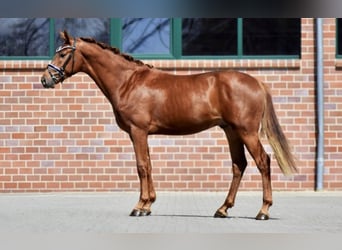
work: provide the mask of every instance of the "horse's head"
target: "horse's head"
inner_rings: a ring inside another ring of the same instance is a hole
[[[76,39],[72,38],[66,31],[59,33],[63,41],[64,39],[64,44],[57,48],[55,55],[53,58],[51,63],[49,63],[46,69],[41,78],[42,85],[46,88],[54,88],[54,86],[60,82],[63,82],[65,79],[78,72],[81,64],[80,60],[77,60],[76,43]]]

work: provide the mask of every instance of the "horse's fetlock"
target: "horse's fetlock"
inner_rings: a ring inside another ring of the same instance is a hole
[[[271,199],[263,199],[263,203],[269,205],[267,206],[272,206],[273,202],[273,200]]]

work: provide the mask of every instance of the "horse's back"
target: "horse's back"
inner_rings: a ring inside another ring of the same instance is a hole
[[[177,102],[181,105],[172,105],[179,107],[175,110],[182,110],[184,116],[195,118],[199,121],[204,121],[204,126],[213,126],[217,125],[223,127],[229,124],[236,126],[242,126],[242,124],[259,124],[263,113],[264,108],[265,94],[263,88],[262,83],[252,76],[242,72],[229,70],[231,71],[214,71],[191,75],[177,76],[169,82],[170,86],[168,94],[175,100],[173,103]]]
[[[161,85],[163,85],[168,88],[173,86],[179,88],[185,87],[192,88],[196,90],[199,87],[204,88],[215,85],[215,87],[220,88],[221,86],[225,86],[229,87],[233,91],[243,87],[251,90],[252,91],[260,91],[260,82],[254,77],[248,74],[239,71],[229,70],[221,70],[219,71],[214,71],[194,74],[182,75],[176,75],[163,72],[165,71],[160,71],[150,72],[152,73],[149,77],[162,80],[157,82]],[[167,86],[164,85],[167,84]]]

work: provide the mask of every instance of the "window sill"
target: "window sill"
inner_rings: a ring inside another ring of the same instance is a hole
[[[336,59],[335,64],[335,68],[338,70],[342,70],[342,59]]]
[[[156,68],[167,70],[187,70],[191,69],[195,70],[218,69],[288,69],[295,70],[300,69],[301,65],[301,59],[257,59],[259,60],[251,59],[218,59],[220,60],[214,59],[184,59],[178,60],[170,59],[147,59],[145,60],[141,60],[145,63],[152,65]],[[40,70],[45,69],[50,60],[4,60],[0,62],[0,70]],[[342,68],[342,60],[336,62],[336,68]]]
[[[142,60],[146,63],[152,65],[157,68],[169,70],[178,70],[201,69],[294,69],[292,70],[300,69],[301,65],[301,59],[257,59],[259,60],[251,59],[240,59],[242,60],[234,59],[219,59],[221,60],[213,59],[206,59],[186,60],[182,59],[180,60]]]
[[[52,60],[0,60],[0,70],[41,70],[46,68],[48,63]]]

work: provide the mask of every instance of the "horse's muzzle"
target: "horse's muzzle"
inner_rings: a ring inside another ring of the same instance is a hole
[[[41,82],[44,88],[53,88],[55,87],[55,83],[52,79],[48,80],[43,76],[41,79]]]

